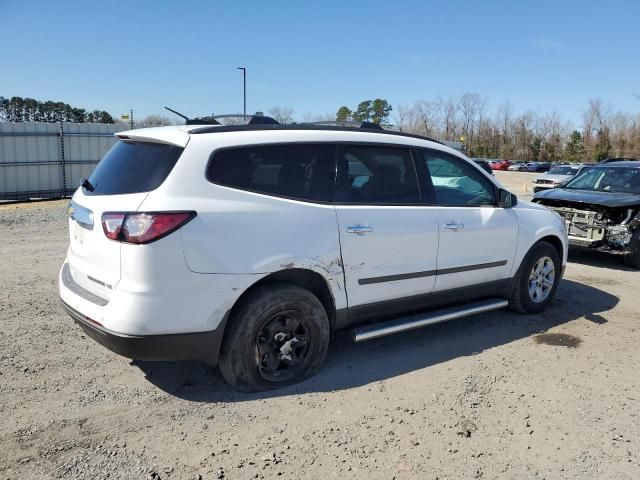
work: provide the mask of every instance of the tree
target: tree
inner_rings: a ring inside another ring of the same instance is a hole
[[[476,118],[480,111],[482,104],[482,100],[479,94],[466,92],[460,99],[458,109],[461,113],[462,117],[462,134],[470,141],[473,137],[473,129]]]
[[[564,157],[565,161],[572,162],[580,162],[584,160],[585,150],[582,134],[578,130],[574,130],[570,135],[568,140],[565,146],[564,153]]]
[[[379,125],[387,122],[389,115],[392,110],[392,106],[388,102],[387,100],[377,98],[372,102],[371,107],[371,121]]]
[[[0,118],[6,121],[13,122],[35,121],[42,122],[74,122],[79,123],[90,122],[113,123],[115,122],[109,113],[105,111],[94,111],[92,115],[87,113],[86,109],[73,107],[70,105],[62,102],[44,101],[39,101],[31,98],[13,97],[10,99],[0,97],[2,99],[0,103]]]
[[[360,122],[367,121],[371,121],[372,113],[373,115],[372,108],[372,100],[366,100],[359,103],[356,111],[352,115],[354,121]]]
[[[269,110],[270,116],[277,121],[282,124],[288,124],[293,123],[293,110],[288,107],[283,107],[275,106]]]
[[[156,127],[167,126],[171,125],[182,124],[182,122],[176,123],[175,119],[160,115],[150,115],[135,122],[137,128],[144,127]]]
[[[451,140],[455,139],[456,127],[456,123],[457,105],[454,99],[450,97],[447,99],[440,97],[436,99],[435,106],[437,110],[440,120],[444,129],[444,140]]]
[[[9,104],[9,100],[1,96],[0,97],[0,121],[7,121],[8,113],[7,109]]]
[[[603,160],[610,157],[611,145],[609,128],[605,126],[596,132],[596,141],[594,147],[593,156],[594,154],[594,160],[599,161]]]
[[[611,109],[611,105],[606,105],[602,99],[597,98],[588,100],[588,107],[583,116],[583,136],[587,157],[591,159],[595,160],[606,151],[610,150],[610,145],[607,147],[604,142],[608,143],[608,125]],[[603,138],[603,130],[607,129],[606,138]]]
[[[419,131],[424,134],[430,136],[436,128],[436,111],[433,102],[423,101],[417,102],[414,108],[416,119],[419,126]]]
[[[409,105],[403,105],[401,104],[395,109],[394,120],[395,125],[399,131],[412,132],[417,130],[416,119],[416,108]]]
[[[443,140],[458,140],[461,133],[466,136],[466,150],[469,155],[490,158],[503,158],[524,160],[557,161],[565,160],[576,161],[604,158],[609,156],[624,157],[640,157],[640,113],[610,112],[610,108],[601,100],[591,100],[583,118],[583,124],[578,128],[569,121],[565,120],[556,112],[537,114],[533,111],[515,112],[509,101],[499,106],[491,117],[486,114],[487,108],[486,101],[475,94],[469,93],[458,99],[451,97],[441,97],[401,105],[393,110],[393,118],[399,131],[424,135]],[[373,102],[363,101],[352,117],[356,120],[373,118]],[[336,113],[331,118],[343,118]]]
[[[350,121],[352,118],[352,112],[347,106],[343,106],[338,109],[338,110],[336,114],[336,121]]]

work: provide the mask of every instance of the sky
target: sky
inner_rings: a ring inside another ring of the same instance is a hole
[[[364,99],[385,98],[394,106],[474,91],[487,99],[490,110],[509,100],[515,111],[556,112],[568,120],[578,122],[590,98],[602,98],[615,111],[640,112],[640,71],[640,1],[599,0],[427,1],[310,1],[143,1],[50,1],[0,0],[0,35],[4,42],[0,55],[0,97],[19,96],[66,102],[76,107],[105,110],[117,116],[133,108],[136,117],[163,113],[165,104],[190,116],[242,112],[242,74],[236,67],[247,66],[247,111],[266,111],[275,106],[290,107],[299,121],[304,115],[333,113],[343,104],[353,108]]]

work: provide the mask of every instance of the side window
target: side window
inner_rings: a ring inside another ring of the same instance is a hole
[[[382,204],[405,204],[416,203],[420,201],[419,187],[415,170],[409,149],[393,147],[377,146],[360,146],[346,145],[339,165],[340,179],[340,188],[336,200],[349,203]]]
[[[335,159],[336,145],[328,144],[290,144],[288,145],[269,145],[241,147],[217,152],[210,161],[207,172],[208,180],[220,185],[267,194],[314,201],[331,201],[335,173]]]
[[[474,167],[463,160],[441,152],[428,150],[419,150],[419,154],[424,162],[432,184],[436,203],[440,205],[451,206],[472,206],[495,205],[494,189],[490,182]],[[424,188],[430,188],[426,184]]]

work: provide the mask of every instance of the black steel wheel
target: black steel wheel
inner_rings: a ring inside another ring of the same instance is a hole
[[[270,390],[298,382],[314,374],[321,366],[326,355],[330,336],[330,327],[327,313],[321,302],[309,291],[297,286],[285,283],[269,283],[257,287],[248,293],[233,310],[222,345],[219,367],[224,379],[235,389],[248,392]]]
[[[277,382],[285,381],[298,375],[305,367],[309,360],[309,356],[313,349],[313,327],[308,319],[299,311],[295,310],[286,310],[277,313],[266,321],[259,330],[256,339],[256,362],[261,375],[266,381]]]

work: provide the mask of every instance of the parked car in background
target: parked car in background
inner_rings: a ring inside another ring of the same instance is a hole
[[[527,164],[527,168],[529,172],[544,172],[548,171],[551,167],[551,164],[547,162],[531,162]]]
[[[545,189],[556,188],[560,186],[589,167],[589,165],[583,164],[567,164],[565,165],[560,165],[552,167],[547,173],[537,177],[532,181],[534,193]]]
[[[508,171],[528,171],[527,164],[524,162],[512,162],[510,166],[508,167]]]
[[[533,201],[551,208],[563,217],[568,232],[570,245],[591,248],[623,254],[626,264],[635,268],[640,268],[640,161],[621,161],[594,165],[569,181],[562,187],[539,192],[534,195]]]
[[[512,163],[508,160],[497,160],[489,163],[492,170],[499,170],[506,171],[511,164]]]
[[[221,125],[211,116],[208,125],[192,124],[117,132],[118,141],[71,198],[68,221],[70,244],[59,275],[59,292],[65,309],[91,339],[128,358],[155,360],[203,360],[218,367],[227,383],[242,391],[268,390],[301,381],[321,368],[334,330],[356,327],[353,339],[361,341],[468,315],[509,307],[521,313],[540,313],[551,303],[566,265],[568,244],[563,220],[545,207],[518,199],[466,156],[432,139],[367,127],[351,128],[299,124],[282,126],[269,117],[253,116],[248,125]],[[93,365],[108,370],[112,365]]]
[[[598,163],[602,164],[614,162],[625,161],[640,161],[640,160],[639,160],[635,158],[629,158],[622,157],[618,158],[610,158],[602,160]]]
[[[490,174],[493,175],[493,171],[490,165],[490,161],[485,159],[478,158],[474,158],[473,161],[485,171]]]

